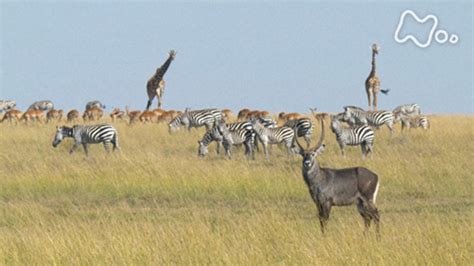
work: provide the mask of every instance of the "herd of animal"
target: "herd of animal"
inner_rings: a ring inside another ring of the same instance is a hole
[[[296,113],[288,113],[282,112],[274,116],[267,111],[243,109],[234,117],[229,109],[211,109],[191,110],[187,107],[184,111],[166,110],[161,109],[165,83],[163,77],[176,55],[176,51],[170,50],[168,58],[162,66],[158,68],[147,83],[148,102],[145,111],[130,111],[126,106],[125,111],[115,108],[110,113],[111,122],[127,121],[131,126],[137,122],[148,123],[167,123],[171,134],[182,128],[187,129],[205,127],[206,131],[198,143],[198,156],[205,157],[208,153],[208,146],[215,141],[218,155],[222,144],[227,158],[232,158],[232,146],[244,145],[246,156],[255,160],[255,154],[261,144],[266,160],[270,159],[269,145],[284,144],[289,155],[298,154],[303,157],[302,170],[304,179],[311,196],[317,207],[322,231],[324,232],[332,206],[342,206],[355,204],[365,223],[366,229],[374,222],[379,236],[380,215],[375,203],[380,184],[378,176],[367,168],[357,167],[342,169],[321,168],[316,159],[324,151],[325,121],[330,119],[330,126],[344,157],[346,146],[360,146],[363,158],[373,153],[376,129],[385,125],[393,135],[394,124],[400,122],[402,130],[419,127],[427,130],[430,126],[428,118],[421,114],[420,106],[414,103],[399,106],[392,111],[377,111],[377,92],[388,94],[388,90],[382,90],[376,71],[375,57],[380,49],[375,43],[372,47],[372,69],[365,83],[369,107],[374,106],[373,112],[356,106],[343,106],[344,111],[336,114],[318,113],[315,109],[311,109],[311,117]],[[113,150],[120,149],[117,130],[110,124],[90,124],[103,119],[105,106],[99,101],[91,101],[86,104],[82,119],[89,124],[57,127],[52,146],[57,147],[64,138],[73,138],[74,144],[70,150],[72,154],[81,144],[87,156],[89,144],[102,143],[108,153],[112,144]],[[63,121],[64,111],[55,109],[52,101],[40,101],[33,103],[24,113],[16,109],[16,102],[11,100],[0,101],[0,112],[5,113],[0,122],[8,121],[13,124],[17,124],[22,121],[26,124],[36,122],[59,122]],[[321,135],[317,144],[311,148],[314,118],[321,124]],[[77,123],[80,118],[79,110],[69,110],[66,116],[68,123]],[[158,99],[158,109],[149,110],[155,95]],[[299,138],[304,138],[306,145],[300,143]]]

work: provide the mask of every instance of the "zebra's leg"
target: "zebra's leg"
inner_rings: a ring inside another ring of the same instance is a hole
[[[217,140],[216,141],[216,150],[218,157],[220,154],[220,149],[221,141]],[[224,147],[225,149],[225,144]]]
[[[77,149],[80,144],[81,143],[75,142],[71,149],[70,150],[70,154],[71,154]]]
[[[345,159],[345,149],[344,151],[345,147],[345,144],[341,142],[340,144],[339,142],[339,145],[341,150],[341,154]]]
[[[107,141],[105,141],[103,142],[104,148],[105,149],[107,153],[111,153],[110,152],[109,142]]]
[[[361,143],[362,159],[365,160],[367,152],[366,145],[365,141],[364,143]]]
[[[289,141],[286,141],[285,146],[287,147],[287,151],[289,157],[290,156],[294,154],[292,150],[293,144],[293,140]]]
[[[87,157],[88,155],[88,147],[86,143],[82,143],[84,151],[86,155]]]
[[[266,142],[262,142],[262,144],[265,156],[268,161],[269,159],[269,154],[267,146],[268,144]]]
[[[118,142],[118,138],[117,134],[115,134],[112,140],[113,147],[113,151],[117,150],[115,149],[120,150],[120,148]]]
[[[386,124],[390,131],[391,136],[392,136],[394,132],[393,123],[388,123]]]

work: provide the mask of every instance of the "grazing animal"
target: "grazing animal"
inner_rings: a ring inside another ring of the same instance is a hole
[[[67,113],[67,122],[70,123],[76,122],[79,118],[79,111],[75,109],[71,110]]]
[[[345,106],[344,108],[345,112],[343,114],[343,121],[348,122],[351,126],[358,125],[369,125],[378,129],[380,126],[385,124],[389,129],[392,134],[393,130],[394,117],[392,112],[386,111],[374,111],[376,112],[369,111],[365,111],[357,107]]]
[[[53,105],[52,101],[46,100],[42,100],[44,101],[39,101],[35,102],[29,106],[28,110],[35,110],[48,111],[54,109],[54,103]]]
[[[205,126],[206,130],[210,130],[214,124],[221,120],[222,120],[222,114],[220,110],[216,109],[206,109],[190,111],[187,107],[183,114],[179,115],[172,120],[169,124],[169,129],[170,133],[178,130],[181,126],[185,126],[189,130],[193,127],[198,127]]]
[[[427,117],[426,116],[422,116],[418,115],[416,116],[402,116],[401,119],[402,131],[406,129],[414,128],[418,128],[418,127],[422,128],[426,130],[430,128],[430,123]]]
[[[421,115],[421,109],[419,105],[415,103],[411,103],[413,104],[407,104],[401,105],[397,107],[392,111],[394,116],[394,121],[395,123],[400,121],[402,117],[412,117],[416,116]]]
[[[284,143],[287,148],[288,154],[291,155],[293,146],[293,139],[295,135],[293,129],[285,126],[281,127],[269,128],[266,127],[257,120],[251,120],[253,128],[258,138],[263,146],[265,155],[267,160],[269,159],[269,155],[267,146],[270,144],[275,144]]]
[[[320,224],[322,233],[324,233],[330,214],[332,206],[344,206],[356,204],[359,212],[365,223],[367,233],[372,220],[376,225],[377,236],[380,236],[379,224],[380,222],[380,215],[375,205],[377,193],[379,188],[379,180],[377,175],[368,169],[363,167],[357,167],[341,169],[324,168],[320,167],[317,158],[325,149],[323,142],[324,138],[324,120],[320,120],[322,128],[320,140],[313,148],[304,149],[296,137],[300,153],[303,158],[302,163],[302,174],[311,196],[318,210]]]
[[[377,44],[373,44],[372,47],[372,61],[371,63],[372,67],[368,77],[367,78],[365,82],[365,87],[368,99],[368,102],[369,110],[373,104],[373,110],[377,112],[377,94],[378,92],[382,92],[384,94],[388,94],[389,90],[384,90],[380,88],[380,80],[376,73],[376,62],[375,58],[379,51],[379,47]]]
[[[112,112],[111,111],[110,116],[113,123],[116,119],[118,119],[123,120],[125,116],[125,112],[120,110],[119,108],[114,108]]]
[[[310,108],[310,110],[314,118],[319,121],[319,120],[323,119],[321,120],[326,120],[329,116],[329,114],[327,113],[318,113],[316,112],[317,108]]]
[[[97,121],[101,119],[103,115],[103,110],[100,108],[94,106],[89,109],[85,110],[83,114],[83,118],[84,122],[89,121]]]
[[[216,143],[216,151],[218,156],[220,153],[220,143],[222,142],[223,138],[217,127],[214,127],[209,130],[207,130],[200,141],[198,141],[199,148],[198,149],[198,156],[201,157],[205,157],[208,153],[208,147],[214,140]]]
[[[294,120],[304,117],[301,114],[297,113],[288,113],[282,112],[278,114],[278,119],[284,123],[288,122],[290,120]]]
[[[231,110],[229,109],[223,109],[221,110],[223,117],[223,119],[228,122],[228,120],[229,122],[231,118],[232,120],[233,115]]]
[[[133,111],[129,111],[128,106],[126,106],[126,114],[129,118],[129,124],[131,125],[138,120],[139,117],[141,113],[142,112],[137,110]]]
[[[175,59],[176,53],[174,50],[170,50],[168,58],[163,65],[156,70],[154,75],[147,81],[147,88],[148,100],[146,110],[150,110],[149,109],[155,96],[157,97],[158,101],[158,108],[161,108],[162,104],[162,98],[164,94],[165,82],[163,78],[171,63]]]
[[[311,119],[304,117],[295,119],[289,120],[288,119],[284,125],[284,126],[292,128],[296,133],[296,137],[304,137],[305,141],[309,147],[311,143],[311,138],[313,129],[313,125]]]
[[[222,140],[225,151],[229,159],[232,157],[231,152],[231,147],[234,145],[244,144],[246,149],[245,150],[245,154],[251,158],[255,159],[253,150],[255,137],[255,133],[253,129],[249,129],[243,125],[238,129],[235,125],[233,130],[232,128],[224,123],[220,123],[217,127],[219,132],[222,136]]]
[[[1,121],[0,119],[0,123],[2,123],[6,120],[7,120],[11,123],[15,122],[15,124],[18,124],[18,122],[21,118],[22,112],[18,110],[14,109],[9,109],[11,110],[6,111],[5,115],[3,117]]]
[[[354,146],[356,145],[360,145],[362,150],[362,156],[364,159],[369,152],[373,152],[374,135],[374,131],[368,126],[364,125],[358,127],[348,128],[343,128],[337,116],[331,115],[331,128],[336,137],[336,139],[340,147],[342,156],[346,156],[345,155],[344,149],[346,145]],[[338,116],[341,117],[342,113]]]
[[[113,150],[119,149],[118,141],[118,137],[116,129],[109,125],[105,124],[101,124],[97,125],[74,125],[73,128],[64,126],[60,127],[56,127],[56,133],[52,144],[54,148],[57,147],[65,137],[74,138],[74,144],[70,150],[71,155],[82,143],[86,156],[88,156],[88,144],[103,143],[105,149],[109,154],[110,150],[109,145],[111,142],[113,145]]]
[[[0,113],[5,112],[11,110],[16,107],[16,101],[12,100],[0,100]]]
[[[51,109],[53,110],[49,110],[46,115],[47,120],[45,121],[48,123],[53,120],[61,121],[64,114],[63,110],[61,109],[62,110]]]
[[[140,115],[138,119],[143,123],[150,122],[158,122],[158,120],[159,116],[157,112],[153,111],[149,111],[145,110]]]
[[[237,121],[242,121],[247,120],[248,113],[252,111],[251,110],[247,108],[245,108],[240,110],[237,117]]]
[[[24,113],[23,114],[20,120],[20,121],[24,120],[26,124],[27,123],[30,121],[35,121],[42,122],[42,119],[44,114],[42,110],[36,109],[31,109],[29,110],[28,110]]]
[[[93,100],[95,101],[90,101],[86,104],[85,109],[86,110],[88,110],[94,107],[101,109],[105,109],[107,107],[99,101],[97,100]]]

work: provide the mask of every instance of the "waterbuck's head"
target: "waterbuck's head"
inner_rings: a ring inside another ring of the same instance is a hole
[[[316,165],[317,167],[317,159],[316,161],[317,156],[323,152],[325,148],[325,146],[323,143],[325,133],[324,124],[324,120],[322,119],[320,120],[321,126],[321,135],[318,143],[313,147],[308,147],[307,149],[303,148],[303,147],[296,136],[295,137],[296,142],[299,148],[299,153],[303,158],[303,171],[307,171],[311,169]]]
[[[52,145],[53,147],[57,147],[60,144],[64,137],[72,137],[72,128],[66,127],[67,126],[63,126],[61,127],[56,127],[56,131],[54,139]]]

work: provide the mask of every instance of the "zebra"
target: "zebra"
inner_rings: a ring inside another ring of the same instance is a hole
[[[204,157],[206,156],[208,152],[208,148],[207,148],[211,142],[216,141],[217,145],[216,149],[218,156],[220,153],[220,144],[223,140],[223,138],[219,131],[217,127],[214,127],[209,130],[206,131],[206,132],[200,141],[198,141],[199,146],[198,151],[198,156],[200,157]]]
[[[336,137],[336,139],[340,147],[342,156],[346,157],[344,149],[346,145],[354,146],[357,145],[361,145],[362,153],[363,160],[369,152],[373,152],[374,135],[374,131],[369,126],[363,125],[358,127],[348,128],[343,128],[338,118],[342,116],[340,115],[336,116],[331,114],[331,128]]]
[[[277,127],[277,121],[268,116],[257,116],[256,118],[258,122],[260,122],[264,127],[269,128],[273,128]]]
[[[198,156],[202,157],[206,156],[208,152],[207,148],[211,142],[216,141],[217,145],[217,154],[220,155],[220,145],[223,141],[223,137],[218,128],[214,125],[211,129],[206,131],[206,132],[200,141],[198,141],[199,147]],[[253,132],[253,127],[251,123],[251,122],[245,121],[241,122],[237,122],[225,125],[231,131],[242,130],[249,131]],[[223,124],[223,121],[220,121],[219,124]],[[255,140],[255,133],[254,135],[253,134]],[[252,144],[255,141],[253,140]]]
[[[244,144],[246,148],[245,153],[248,156],[253,159],[255,159],[253,150],[255,138],[255,131],[253,130],[253,126],[250,130],[247,126],[246,128],[244,123],[235,123],[243,126],[238,127],[234,123],[234,126],[231,125],[229,126],[223,123],[219,123],[217,127],[218,130],[223,139],[223,143],[226,154],[230,160],[232,156],[231,153],[231,146],[234,145]]]
[[[415,116],[403,116],[400,118],[403,131],[405,128],[410,129],[411,127],[418,128],[418,127],[422,128],[426,130],[430,128],[430,123],[427,117],[426,116],[422,116],[419,115]]]
[[[304,137],[305,141],[309,147],[311,143],[311,138],[313,129],[313,125],[311,119],[304,117],[302,118],[295,119],[291,120],[289,120],[283,125],[289,127],[296,131],[296,136],[299,137]]]
[[[349,106],[344,107],[345,110],[343,114],[343,120],[347,122],[352,126],[356,125],[360,126],[361,125],[368,125],[378,129],[380,126],[385,124],[389,129],[392,135],[393,133],[393,128],[394,118],[392,112],[386,111],[363,111],[362,109]]]
[[[27,110],[37,110],[48,111],[54,109],[54,105],[52,101],[46,100],[42,100],[44,101],[38,101],[31,104]]]
[[[91,101],[87,102],[86,107],[85,105],[85,110],[88,110],[94,107],[96,107],[100,109],[106,109],[106,106],[99,101],[97,100],[93,100],[95,101]]]
[[[16,101],[12,100],[0,100],[0,113],[2,113],[11,110],[16,107]]]
[[[198,127],[205,126],[207,130],[211,129],[213,125],[222,119],[222,114],[220,110],[216,109],[205,109],[199,110],[189,111],[189,108],[186,108],[184,113],[178,116],[172,120],[169,124],[169,132],[171,133],[176,131],[182,126],[188,127],[188,132],[193,127]]]
[[[258,120],[253,119],[251,121],[255,132],[258,138],[263,144],[264,151],[267,161],[269,158],[268,150],[267,148],[268,144],[273,144],[284,143],[287,148],[288,154],[291,155],[292,153],[292,149],[294,146],[293,140],[294,140],[295,133],[292,128],[284,126],[281,127],[269,128],[264,127]]]
[[[403,115],[420,115],[421,113],[421,109],[419,105],[415,103],[410,103],[412,104],[407,104],[401,105],[393,109],[393,113],[399,113]]]
[[[105,149],[108,153],[110,152],[109,145],[111,142],[113,145],[113,150],[120,149],[118,143],[118,137],[116,129],[109,125],[105,124],[100,124],[96,125],[75,125],[71,128],[66,126],[56,127],[56,133],[52,145],[56,148],[66,136],[74,139],[75,143],[70,150],[71,155],[82,143],[86,156],[88,156],[88,149],[87,145],[97,143],[103,143]]]

